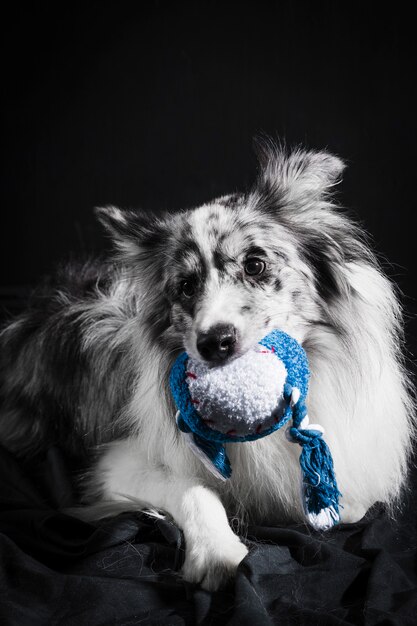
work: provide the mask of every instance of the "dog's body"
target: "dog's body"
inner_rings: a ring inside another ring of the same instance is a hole
[[[391,284],[382,273],[359,228],[331,204],[328,193],[344,168],[340,160],[327,154],[297,151],[289,154],[270,146],[262,152],[262,174],[251,193],[224,197],[196,209],[160,218],[149,218],[110,207],[99,211],[100,218],[112,235],[119,254],[108,264],[91,264],[64,277],[54,295],[39,294],[30,309],[3,330],[1,345],[1,442],[21,454],[56,441],[74,455],[104,445],[90,474],[86,496],[91,502],[122,501],[125,508],[148,506],[168,512],[184,531],[187,547],[183,576],[213,590],[235,569],[248,550],[229,527],[227,516],[272,523],[305,519],[299,496],[299,450],[280,431],[256,442],[228,445],[234,473],[229,481],[219,482],[192,453],[177,428],[167,375],[177,354],[184,349],[194,357],[214,361],[240,355],[274,328],[280,328],[297,339],[306,348],[312,373],[308,402],[310,419],[323,426],[333,455],[342,501],[342,521],[357,521],[376,500],[393,505],[404,483],[413,430],[414,406],[401,352],[401,312]],[[200,346],[210,336],[210,352]]]

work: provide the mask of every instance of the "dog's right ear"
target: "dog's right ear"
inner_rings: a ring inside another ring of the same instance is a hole
[[[122,210],[114,206],[95,207],[95,213],[98,219],[110,235],[117,249],[125,256],[138,259],[142,256],[146,256],[153,252],[157,252],[158,249],[165,244],[168,233],[168,227],[165,221],[155,216],[144,213],[138,213],[128,210]]]
[[[115,241],[122,239],[130,239],[132,235],[132,224],[134,223],[136,216],[132,211],[122,210],[114,206],[106,206],[104,207],[96,207],[94,210],[96,216],[100,222]]]

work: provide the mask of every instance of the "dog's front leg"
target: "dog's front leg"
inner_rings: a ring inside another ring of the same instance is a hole
[[[176,484],[171,502],[173,516],[183,530],[186,543],[186,556],[183,568],[183,574],[185,579],[192,582],[200,582],[205,589],[214,590],[220,586],[229,578],[234,575],[237,567],[246,555],[248,551],[246,547],[232,531],[229,525],[225,510],[217,494],[204,486],[184,480],[181,484]]]
[[[206,590],[215,590],[234,574],[238,565],[248,553],[248,549],[233,532],[230,528],[225,510],[217,494],[205,486],[197,477],[180,475],[161,465],[152,464],[144,460],[144,454],[138,454],[137,448],[128,441],[120,441],[111,445],[100,461],[96,469],[95,480],[103,486],[103,497],[107,500],[124,500],[131,503],[132,497],[142,503],[169,513],[183,531],[186,544],[186,554],[182,572],[185,580],[201,584]]]

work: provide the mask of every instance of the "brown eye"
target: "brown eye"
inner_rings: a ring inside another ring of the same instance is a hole
[[[195,291],[195,286],[193,282],[189,280],[185,280],[181,282],[180,288],[181,294],[188,298],[192,297],[194,295]]]
[[[263,273],[266,267],[265,262],[259,259],[255,258],[251,258],[246,261],[244,267],[245,273],[250,276],[257,276]]]

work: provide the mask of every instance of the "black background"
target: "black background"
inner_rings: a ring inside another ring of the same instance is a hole
[[[328,148],[347,160],[349,166],[339,193],[340,202],[352,209],[374,237],[376,250],[392,265],[387,269],[405,294],[405,305],[410,315],[416,313],[415,242],[416,48],[412,15],[400,4],[385,8],[374,3],[294,2],[248,3],[212,2],[91,2],[29,3],[3,16],[2,131],[2,253],[0,284],[5,298],[18,286],[34,284],[63,257],[101,251],[107,244],[92,214],[93,206],[108,203],[152,210],[184,208],[204,202],[219,194],[249,187],[257,171],[251,144],[252,136],[261,132],[312,148]],[[409,338],[414,344],[417,326],[411,321]]]
[[[3,314],[20,310],[23,294],[61,259],[103,251],[109,245],[92,216],[92,207],[109,203],[158,211],[192,206],[221,194],[249,187],[257,172],[251,145],[252,137],[260,132],[312,148],[326,148],[340,155],[349,165],[338,195],[371,233],[386,270],[404,292],[409,348],[417,355],[417,292],[415,249],[416,48],[413,17],[399,4],[316,2],[233,3],[223,2],[88,2],[19,4],[1,15],[2,160],[0,296]],[[378,509],[357,525],[342,525],[323,540],[303,527],[251,529],[251,553],[229,589],[212,595],[184,583],[171,571],[180,568],[183,546],[179,531],[166,524],[132,516],[117,518],[102,529],[81,525],[57,512],[58,507],[73,504],[69,474],[61,451],[52,449],[32,469],[0,451],[0,564],[0,587],[6,590],[0,609],[7,624],[175,624],[398,624],[414,623],[417,597],[415,589],[416,498],[410,492],[396,527]]]

